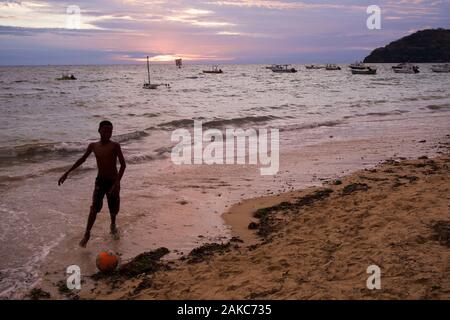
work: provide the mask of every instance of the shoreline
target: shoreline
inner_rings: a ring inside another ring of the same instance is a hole
[[[325,183],[322,187],[313,187],[244,200],[232,206],[222,217],[232,228],[232,234],[240,239],[232,238],[231,242],[210,248],[200,247],[196,255],[189,255],[174,261],[160,262],[161,269],[135,277],[110,281],[100,280],[74,296],[55,295],[59,298],[106,299],[319,299],[332,298],[336,299],[422,298],[445,299],[450,289],[450,284],[445,275],[449,269],[442,262],[449,253],[447,248],[436,240],[429,226],[431,219],[449,221],[448,200],[440,196],[448,192],[449,170],[448,143],[441,143],[441,147],[447,150],[445,155],[439,155],[434,160],[423,157],[416,160],[387,160],[371,169],[364,169]],[[388,289],[380,292],[365,290],[366,269],[353,270],[362,261],[368,265],[376,261],[381,265]],[[266,223],[267,231],[262,238],[247,228],[250,220],[261,224],[261,214],[259,220],[252,216],[257,209],[268,217]],[[402,259],[406,261],[407,269],[404,275],[400,272]],[[316,192],[322,190],[333,190],[330,194],[317,196]],[[306,211],[297,217],[291,213],[299,208]],[[357,224],[357,220],[367,220],[368,228]],[[363,229],[362,236],[356,237],[362,244],[355,242],[355,233],[362,233],[357,229]],[[362,217],[372,210],[378,213],[373,217]],[[373,251],[367,248],[367,241],[376,247]],[[416,212],[419,207],[423,209],[427,216]],[[425,250],[416,250],[419,245],[427,245]],[[389,208],[392,203],[398,203],[398,209]],[[334,214],[338,214],[338,219],[327,221]],[[360,251],[375,255],[364,257]],[[392,243],[387,245],[383,241],[383,236]],[[424,205],[422,197],[426,197],[429,203]],[[403,232],[405,224],[412,229]],[[406,220],[402,225],[395,219]],[[289,278],[289,285],[285,289],[284,284]],[[292,278],[292,269],[298,274]],[[416,213],[414,219],[410,216],[412,212]],[[343,196],[346,187],[349,193]],[[341,251],[346,251],[341,256],[337,255]],[[357,212],[356,217],[348,216]],[[299,216],[302,222],[296,221]]]

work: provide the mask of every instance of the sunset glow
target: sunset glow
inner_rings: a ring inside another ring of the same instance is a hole
[[[302,62],[345,62],[362,58],[373,49],[412,32],[426,28],[450,27],[450,1],[399,1],[383,0],[378,3],[382,11],[382,30],[368,30],[366,25],[368,1],[292,1],[260,0],[191,1],[133,0],[110,1],[102,0],[69,2],[50,0],[17,1],[3,0],[0,4],[0,24],[1,64],[23,63],[24,56],[34,56],[27,63],[36,64],[133,63],[138,62],[148,55],[155,62],[168,62],[178,57],[192,62],[217,61],[243,63]],[[67,20],[76,17],[67,15],[69,5],[77,5],[81,13],[76,28],[67,28]]]

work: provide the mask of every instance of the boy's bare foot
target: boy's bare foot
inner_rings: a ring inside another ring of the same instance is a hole
[[[83,238],[80,242],[79,244],[81,248],[82,247],[85,248],[90,238],[90,234],[88,233],[86,233]]]
[[[110,228],[111,232],[110,232],[114,240],[118,240],[119,238],[119,233],[117,228],[115,224],[112,224]]]

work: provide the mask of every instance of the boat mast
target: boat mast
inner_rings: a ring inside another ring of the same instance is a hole
[[[148,76],[148,82],[150,86],[150,79],[149,64],[149,56],[147,56],[147,62]]]

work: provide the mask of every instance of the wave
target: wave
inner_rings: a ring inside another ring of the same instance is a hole
[[[194,120],[195,119],[181,119],[179,120],[175,120],[158,124],[158,127],[163,128],[168,130],[172,130],[178,128],[188,127],[193,126]]]
[[[126,162],[130,164],[136,164],[145,162],[150,161],[165,159],[166,159],[170,156],[165,152],[157,152],[155,153],[148,153],[131,155],[126,157]],[[170,154],[171,150],[170,147],[168,152]]]
[[[140,130],[142,131],[136,131],[119,135],[113,136],[112,139],[117,142],[122,143],[132,140],[135,140],[140,139],[143,137],[148,136],[148,134],[146,131]]]
[[[128,113],[127,116],[134,117],[147,117],[151,118],[153,117],[157,117],[161,114],[157,113],[146,113],[142,114]]]
[[[420,101],[437,100],[445,99],[449,98],[449,96],[431,95],[427,96],[409,97],[401,99],[400,101],[417,101],[422,100]]]
[[[30,174],[21,175],[17,176],[7,175],[0,176],[0,183],[5,182],[10,182],[21,181],[37,177],[39,175],[30,173]]]
[[[90,80],[84,81],[87,82],[91,83],[102,82],[107,82],[112,80],[108,78],[106,79],[102,79]]]
[[[283,128],[280,129],[281,132],[286,131],[293,131],[309,129],[313,129],[321,127],[332,127],[337,126],[343,123],[343,121],[341,120],[329,120],[331,121],[317,122],[299,125],[295,125],[287,126]]]
[[[227,119],[215,119],[201,123],[204,128],[221,128],[227,126],[235,125],[239,126],[248,124],[252,124],[268,122],[272,120],[279,119],[279,117],[271,115],[266,116],[250,116],[242,117]],[[194,120],[202,120],[205,118],[199,117],[199,118],[175,120],[168,122],[162,123],[157,126],[166,130],[172,130],[177,128],[192,127],[194,123]]]
[[[228,119],[220,119],[209,121],[204,123],[203,126],[208,128],[217,127],[223,127],[229,125],[243,125],[251,123],[263,123],[271,121],[277,119],[279,119],[279,117],[271,115],[267,115],[269,116],[251,116],[243,117]]]
[[[399,115],[406,112],[399,110],[395,110],[397,111],[387,112],[371,112],[364,114],[359,114],[355,115],[358,117],[369,116],[384,116],[395,115]]]
[[[17,158],[29,158],[38,156],[43,155],[54,154],[65,155],[75,153],[82,151],[86,149],[86,145],[82,145],[78,143],[45,143],[27,144],[10,147],[4,147],[0,148],[0,159]]]
[[[449,110],[450,112],[450,104],[447,104],[443,105],[429,105],[425,107],[427,108],[434,111],[439,110]]]
[[[40,157],[50,158],[53,156],[65,156],[84,152],[88,146],[88,142],[60,142],[58,143],[43,143],[27,144],[8,147],[0,147],[0,161],[5,160],[33,160]],[[134,132],[113,136],[112,140],[122,143],[139,139],[148,135],[148,133],[144,131],[134,131]]]

